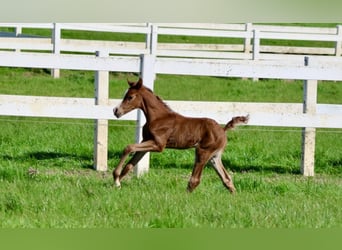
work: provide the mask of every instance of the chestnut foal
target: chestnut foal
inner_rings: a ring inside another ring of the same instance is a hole
[[[184,149],[194,147],[196,150],[195,162],[191,177],[188,183],[187,189],[190,193],[199,185],[202,171],[206,163],[210,161],[225,186],[232,194],[236,191],[231,177],[222,164],[221,157],[227,142],[226,131],[235,127],[236,124],[248,122],[248,116],[240,116],[232,118],[223,129],[215,120],[207,118],[193,118],[185,117],[171,110],[158,96],[154,95],[152,91],[144,86],[141,78],[136,82],[132,82],[128,81],[129,87],[120,105],[113,110],[115,116],[118,118],[130,111],[138,108],[142,110],[146,118],[146,123],[143,127],[143,139],[141,143],[128,145],[125,149],[118,165],[113,172],[114,182],[117,187],[121,186],[120,182],[148,151],[158,152],[162,152],[164,148],[169,148]],[[129,154],[135,152],[135,153],[124,168],[122,168]]]

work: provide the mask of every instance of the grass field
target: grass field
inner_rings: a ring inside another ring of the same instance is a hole
[[[109,133],[109,171],[104,173],[93,172],[93,120],[46,119],[11,117],[1,117],[0,126],[0,218],[0,226],[4,228],[89,228],[108,227],[129,228],[166,227],[255,228],[322,228],[341,227],[342,223],[342,154],[342,135],[340,130],[319,129],[317,133],[316,160],[316,177],[305,178],[299,175],[301,132],[298,128],[242,127],[228,134],[229,143],[223,157],[224,164],[232,172],[238,193],[233,197],[225,190],[212,168],[205,168],[201,185],[191,194],[187,194],[185,189],[191,172],[194,150],[165,150],[162,154],[152,153],[150,172],[141,178],[131,176],[123,182],[121,191],[114,189],[110,172],[118,162],[122,150],[125,145],[134,141],[135,126],[132,122],[110,122]],[[155,86],[156,93],[166,99],[290,102],[302,102],[302,83],[271,80],[256,82],[236,79],[158,75]],[[0,68],[0,92],[4,94],[19,94],[93,97],[93,72],[62,71],[61,79],[53,79],[43,70],[14,69]],[[342,86],[340,82],[325,82],[319,84],[318,100],[322,103],[342,103]],[[136,76],[117,73],[112,73],[110,83],[110,97],[121,97],[126,85],[126,78]]]
[[[93,171],[93,143],[94,121],[88,120],[10,117],[0,117],[0,228],[161,228],[165,227],[188,228],[342,228],[342,131],[338,129],[318,129],[316,137],[315,177],[306,178],[300,175],[301,141],[301,129],[245,126],[228,133],[228,145],[222,158],[225,166],[233,175],[238,194],[232,196],[224,188],[214,170],[208,166],[204,171],[201,185],[191,194],[186,193],[185,189],[191,173],[195,150],[166,150],[162,153],[152,153],[150,172],[139,179],[132,175],[122,182],[122,189],[113,189],[111,172],[118,162],[122,151],[126,144],[134,142],[135,122],[109,121],[109,172]],[[302,81],[261,80],[257,83],[248,80],[208,77],[158,75],[155,84],[155,92],[166,100],[243,101],[266,102],[302,102],[303,86]],[[53,79],[47,70],[40,69],[0,68],[0,94],[6,94],[80,97],[94,97],[94,72],[61,70],[61,79]],[[342,104],[342,82],[320,82],[318,88],[318,103]],[[134,74],[110,73],[110,98],[120,98],[127,87],[126,78],[136,79]],[[70,33],[63,36],[77,36],[85,34]]]

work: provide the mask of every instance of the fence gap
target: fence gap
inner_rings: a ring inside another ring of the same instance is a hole
[[[302,129],[302,146],[301,169],[301,173],[305,176],[314,176],[314,168],[315,158],[314,160],[315,152],[315,145],[316,129],[311,127],[307,127]],[[317,80],[304,80],[303,112],[305,114],[311,115],[315,115],[316,111],[317,97]],[[309,66],[309,57],[305,57],[304,62],[304,66]]]
[[[108,149],[108,120],[99,119],[95,121],[94,146],[94,169],[101,171],[107,171]],[[95,105],[108,105],[109,99],[109,71],[95,71]],[[96,54],[97,57],[105,57],[110,56],[108,52],[101,51],[97,51]]]

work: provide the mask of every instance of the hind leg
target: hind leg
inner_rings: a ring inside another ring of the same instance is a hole
[[[221,160],[222,150],[212,157],[210,161],[217,173],[221,179],[224,185],[231,193],[235,193],[236,191],[235,187],[234,186],[233,181],[231,177],[228,173],[226,169],[224,167]]]
[[[196,151],[195,164],[192,173],[192,175],[189,180],[187,190],[190,192],[192,192],[200,183],[202,173],[203,169],[210,158],[211,154],[211,153],[206,151],[199,148],[197,148]]]

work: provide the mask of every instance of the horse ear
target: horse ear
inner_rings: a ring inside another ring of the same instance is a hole
[[[130,87],[138,89],[142,87],[143,83],[143,82],[142,78],[138,78],[140,79],[136,82],[132,82],[127,79],[127,83],[128,83]]]
[[[133,82],[128,79],[127,78],[127,82],[130,87],[133,87],[135,84],[135,82]]]
[[[139,89],[142,87],[143,83],[143,81],[141,77],[140,77],[138,81],[135,86],[138,90]]]

